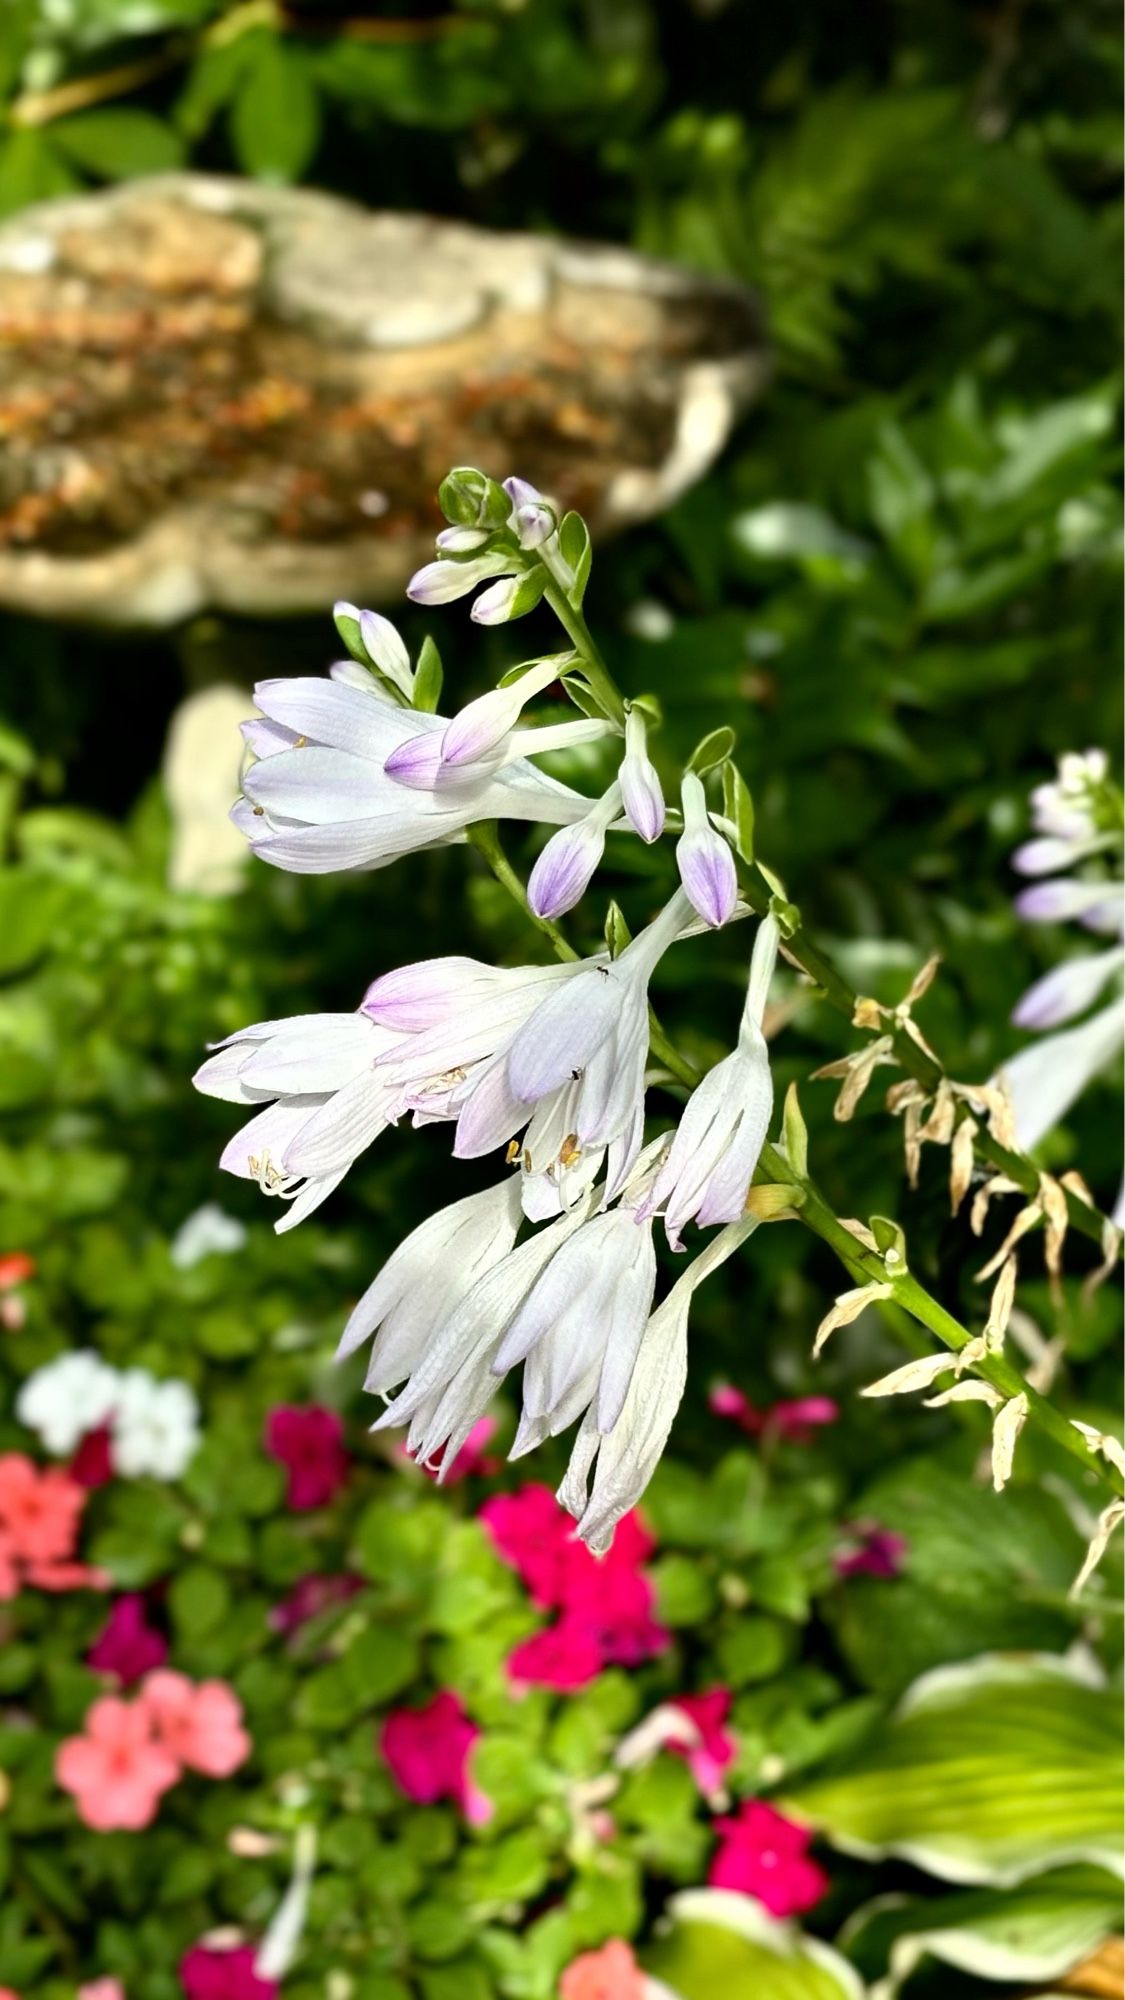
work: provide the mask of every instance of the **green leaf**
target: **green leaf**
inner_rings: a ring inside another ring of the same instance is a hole
[[[183,163],[183,146],[179,134],[155,115],[128,105],[79,113],[54,124],[52,130],[56,145],[81,168],[105,179],[116,180],[173,170]]]
[[[735,850],[748,865],[754,860],[754,808],[751,793],[736,765],[728,758],[722,765],[723,811],[733,830]]]
[[[918,1680],[896,1711],[843,1770],[792,1790],[787,1799],[843,1850],[873,1859],[893,1853],[948,1881],[1006,1885],[1065,1862],[1084,1861],[1120,1871],[1121,1743],[1117,1699],[1111,1690],[1091,1683],[1065,1658],[993,1655],[959,1666],[940,1668]]]
[[[733,1891],[690,1889],[672,1897],[666,1910],[672,1926],[668,1937],[642,1953],[644,1967],[683,2000],[787,2000],[861,2000],[862,1987],[853,1969],[827,1945],[802,1933],[795,1925],[772,1920],[757,1901]]]
[[[736,738],[733,730],[725,725],[710,732],[697,743],[687,762],[687,768],[702,777],[722,764],[729,758],[735,746]]]
[[[234,102],[231,124],[233,144],[240,164],[246,172],[262,180],[286,183],[301,178],[318,147],[320,132],[319,99],[303,54],[272,33],[255,31],[254,58],[246,70]]]
[[[13,131],[0,142],[0,215],[12,214],[26,207],[70,192],[80,184],[79,178],[55,148],[52,136],[44,128],[32,127]]]
[[[592,544],[587,524],[581,516],[572,511],[564,516],[558,531],[559,546],[564,559],[575,574],[575,583],[567,593],[569,601],[575,609],[580,609],[585,595],[592,564]]]
[[[884,1897],[856,1913],[845,1934],[850,1954],[871,1974],[887,1969],[889,1977],[879,1990],[889,2000],[928,1956],[981,1979],[1033,1985],[1062,1976],[1093,1953],[1118,1927],[1121,1899],[1120,1884],[1111,1875],[1090,1868],[1070,1868],[1036,1878],[1013,1889],[973,1891],[958,1895],[904,1903],[900,1898]]]

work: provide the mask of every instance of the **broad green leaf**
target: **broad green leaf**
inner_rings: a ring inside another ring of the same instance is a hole
[[[414,705],[417,710],[435,714],[439,705],[443,681],[443,667],[438,649],[432,638],[427,634],[421,645],[416,666],[414,689]]]
[[[863,1989],[854,1970],[828,1946],[803,1934],[795,1925],[774,1921],[757,1901],[733,1891],[690,1889],[671,1898],[666,1911],[671,1923],[670,1935],[642,1954],[645,1968],[672,1990],[678,2000],[771,2000],[862,2000]]]
[[[128,106],[82,112],[58,122],[51,128],[57,145],[78,166],[105,179],[115,180],[171,170],[182,164],[183,146],[178,132],[149,112]]]
[[[712,731],[697,744],[689,757],[687,768],[702,776],[724,763],[735,746],[736,738],[733,730],[725,725]]]
[[[1118,1927],[1121,1899],[1120,1885],[1113,1876],[1090,1868],[1070,1868],[1036,1878],[1012,1889],[972,1891],[961,1895],[913,1902],[894,1895],[882,1898],[856,1913],[844,1935],[850,1953],[869,1973],[886,1965],[887,1975],[877,1988],[879,2000],[890,2000],[922,1961],[931,1957],[981,1979],[1029,1984],[1062,1976],[1094,1951]]]
[[[1053,1866],[1082,1860],[1121,1871],[1120,1819],[1122,1782],[1119,1704],[1114,1694],[1062,1657],[990,1655],[964,1665],[938,1669],[918,1680],[895,1712],[843,1769],[790,1791],[787,1802],[845,1851],[870,1859],[895,1854],[944,1879],[964,1883],[1013,1884]]]
[[[0,216],[14,213],[32,204],[68,193],[81,183],[54,144],[52,133],[40,126],[14,130],[0,142]]]
[[[262,180],[285,183],[300,179],[317,149],[320,133],[319,99],[307,65],[298,49],[291,49],[275,34],[255,34],[254,58],[247,66],[233,106],[231,126],[236,155],[245,171]]]

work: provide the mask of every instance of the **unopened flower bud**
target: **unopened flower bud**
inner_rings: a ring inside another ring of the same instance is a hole
[[[615,783],[585,818],[555,833],[540,854],[529,878],[527,894],[529,907],[540,919],[553,919],[567,912],[579,902],[601,860],[604,850],[606,829],[620,807],[620,787]]]
[[[510,500],[512,508],[509,524],[524,549],[531,550],[537,549],[557,531],[558,519],[556,509],[538,489],[528,482],[513,476],[504,481],[504,490]]]
[[[635,832],[647,843],[655,841],[663,831],[665,820],[665,804],[659,777],[647,754],[645,719],[641,710],[633,706],[627,714],[625,735],[626,751],[618,773],[624,811]]]
[[[676,846],[677,864],[685,892],[698,915],[709,925],[718,928],[732,917],[737,900],[737,877],[731,848],[710,824],[703,784],[694,772],[685,772],[681,792],[684,822],[684,831]]]
[[[470,467],[460,467],[452,470],[442,482],[438,492],[439,503],[446,518],[453,526],[500,529],[508,524],[510,503],[502,487],[478,469]]]

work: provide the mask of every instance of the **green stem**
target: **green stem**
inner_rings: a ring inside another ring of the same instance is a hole
[[[544,595],[581,658],[586,677],[592,690],[611,720],[623,729],[626,712],[625,702],[593,638],[582,612],[571,604],[560,584],[552,579]]]
[[[580,955],[570,944],[554,921],[537,916],[529,905],[524,885],[506,857],[500,844],[497,821],[483,821],[467,829],[468,841],[481,855],[498,881],[506,888],[529,921],[548,938],[558,957],[563,960],[576,961]]]

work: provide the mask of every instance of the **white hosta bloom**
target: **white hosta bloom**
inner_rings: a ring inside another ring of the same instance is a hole
[[[589,1408],[577,1434],[568,1470],[557,1494],[558,1502],[578,1520],[578,1534],[599,1554],[610,1547],[616,1523],[640,1501],[664,1451],[687,1380],[687,1332],[692,1295],[700,1282],[732,1253],[758,1224],[748,1217],[725,1228],[689,1266],[646,1324],[620,1415],[607,1435],[599,1428],[597,1410]]]
[[[409,1424],[406,1446],[421,1463],[438,1462],[439,1472],[450,1463],[497,1392],[493,1364],[503,1333],[544,1266],[590,1213],[590,1198],[512,1250],[465,1287],[430,1336],[410,1370],[407,1382],[372,1428],[378,1430]],[[381,1359],[375,1361],[377,1381],[386,1381],[386,1370]],[[401,1367],[403,1350],[399,1350],[393,1365]]]
[[[148,1475],[164,1481],[176,1480],[188,1466],[200,1441],[198,1400],[188,1384],[179,1380],[158,1381],[142,1368],[126,1370],[119,1379],[111,1422],[113,1466],[125,1477]]]
[[[620,810],[622,801],[621,785],[615,782],[581,819],[553,834],[536,861],[528,881],[527,896],[529,907],[540,918],[556,918],[570,910],[580,901],[602,858],[607,829]]]
[[[541,658],[508,685],[493,689],[467,704],[446,724],[441,741],[441,759],[443,767],[471,765],[503,746],[529,702],[558,679],[563,666],[572,662],[574,655]]]
[[[541,548],[555,533],[558,523],[558,509],[552,501],[529,482],[518,477],[512,476],[503,481],[503,489],[513,506],[509,524],[523,549],[528,550]]]
[[[337,1351],[337,1361],[348,1357],[374,1334],[374,1343],[364,1385],[367,1390],[381,1394],[406,1379],[419,1364],[441,1327],[476,1282],[511,1252],[521,1220],[519,1177],[515,1175],[493,1187],[437,1211],[412,1232],[390,1256],[349,1317]]]
[[[93,1350],[77,1350],[63,1354],[33,1372],[22,1384],[15,1400],[16,1415],[25,1426],[35,1432],[45,1450],[55,1457],[68,1457],[87,1434],[107,1422],[118,1396],[120,1376]]]
[[[647,843],[655,841],[663,831],[665,820],[665,804],[659,777],[647,753],[647,734],[645,717],[641,709],[632,706],[627,712],[625,730],[625,755],[620,766],[618,776],[625,814],[634,831]]]
[[[1125,1027],[1125,1000],[1117,1000],[1082,1024],[1041,1038],[1004,1062],[1002,1073],[1014,1108],[1017,1144],[1024,1150],[1033,1149],[1064,1116],[1088,1084],[1120,1058]]]
[[[262,1191],[292,1204],[275,1228],[279,1234],[297,1225],[331,1193],[356,1158],[398,1114],[399,1096],[376,1067],[379,1056],[402,1039],[361,1010],[350,1014],[319,1014],[251,1025],[226,1039],[194,1075],[194,1084],[202,1093],[256,1109],[256,1115],[230,1140],[219,1161],[223,1170],[257,1182]]]
[[[467,826],[483,819],[510,818],[564,825],[584,814],[590,801],[542,773],[523,756],[480,775],[446,795],[389,777],[385,763],[410,740],[430,734],[440,741],[449,719],[402,707],[384,696],[367,671],[348,662],[330,678],[306,676],[259,682],[254,697],[263,718],[244,725],[244,734],[257,759],[243,777],[243,796],[231,814],[260,858],[290,872],[315,873],[382,867],[406,853],[461,837]]]
[[[709,1072],[690,1097],[665,1160],[644,1205],[646,1215],[663,1211],[669,1245],[679,1251],[683,1227],[693,1218],[701,1227],[734,1222],[744,1213],[747,1195],[772,1113],[773,1089],[768,1052],[761,1026],[780,939],[775,921],[769,916],[761,922],[755,939],[747,992],[736,1049]]]
[[[1108,757],[1104,750],[1092,749],[1083,753],[1065,752],[1059,759],[1056,780],[1037,787],[1031,794],[1033,821],[1038,832],[1069,842],[1081,842],[1090,838],[1096,830],[1092,799],[1108,778]]]
[[[684,830],[676,846],[676,858],[682,884],[693,907],[708,926],[716,928],[728,922],[734,912],[738,899],[735,863],[728,842],[711,826],[703,784],[695,772],[687,771],[682,778],[681,791]]]
[[[1063,961],[1040,978],[1025,992],[1012,1015],[1013,1025],[1038,1031],[1057,1027],[1081,1014],[1097,999],[1109,982],[1125,968],[1125,948],[1116,945],[1106,951]]]

